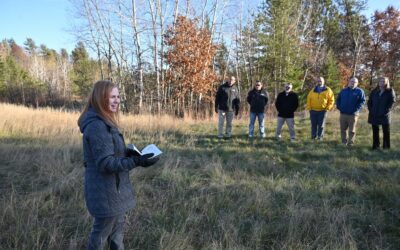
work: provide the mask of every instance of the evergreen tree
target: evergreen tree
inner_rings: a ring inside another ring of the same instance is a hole
[[[8,74],[5,61],[3,61],[0,57],[0,101],[3,98],[6,90],[6,81]]]
[[[21,103],[25,105],[29,105],[34,103],[34,96],[31,91],[35,88],[33,79],[32,79],[27,71],[12,57],[8,56],[5,61],[4,66],[0,66],[0,71],[3,71],[5,73],[2,80],[4,84],[4,97],[8,102],[15,103]]]
[[[366,4],[366,0],[336,0],[336,4],[333,8],[334,8],[333,16],[328,23],[330,25],[328,31],[326,33],[328,44],[338,58],[338,60],[351,70],[353,76],[360,73],[359,70],[359,66],[363,58],[366,40],[367,40],[368,29],[367,20],[365,16],[361,14],[361,11],[365,9]]]
[[[347,83],[347,79],[342,79],[339,63],[338,63],[332,50],[329,50],[327,54],[325,62],[320,73],[324,76],[326,84],[330,87],[335,94],[335,95],[339,93],[343,86],[344,87]]]
[[[75,94],[82,97],[82,98],[86,97],[89,93],[91,89],[92,85],[95,80],[95,75],[96,63],[89,59],[88,53],[83,43],[79,42],[74,49],[71,54],[72,61],[73,65],[72,75],[71,76],[74,87],[73,89]]]
[[[62,48],[60,52],[61,58],[64,59],[68,60],[69,56],[67,50],[64,48]]]
[[[267,75],[267,81],[273,83],[276,95],[280,90],[280,85],[285,82],[293,82],[295,90],[300,85],[303,73],[302,67],[303,65],[303,59],[302,50],[299,49],[301,45],[300,40],[296,32],[300,13],[297,12],[302,1],[294,0],[265,0],[260,12],[255,23],[260,28],[259,41],[259,45],[262,49],[263,56],[260,59],[264,69],[263,75]]]
[[[27,39],[24,44],[25,45],[25,49],[31,56],[36,54],[37,48],[37,47],[33,39],[31,38],[27,38]]]
[[[222,37],[222,41],[221,43],[218,47],[216,51],[216,54],[214,60],[214,66],[216,71],[221,78],[224,79],[225,77],[229,72],[227,72],[228,70],[228,59],[229,53],[228,55],[228,50],[224,41]]]

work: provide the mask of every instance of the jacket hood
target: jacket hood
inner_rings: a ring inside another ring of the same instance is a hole
[[[79,125],[81,133],[84,133],[85,128],[93,121],[102,120],[102,118],[91,108],[89,108],[87,112],[84,115],[84,116],[81,121]]]

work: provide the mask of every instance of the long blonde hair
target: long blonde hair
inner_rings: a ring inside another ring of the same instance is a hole
[[[118,86],[110,81],[106,80],[100,80],[95,83],[92,90],[90,94],[86,105],[78,120],[78,124],[79,126],[84,116],[89,108],[93,108],[96,113],[110,126],[118,127],[119,112],[114,113],[109,110],[109,96],[112,90]]]
[[[387,77],[379,77],[378,80],[378,87],[379,89],[379,84],[381,80],[384,80],[385,84],[385,89],[390,89],[390,87],[389,78]]]

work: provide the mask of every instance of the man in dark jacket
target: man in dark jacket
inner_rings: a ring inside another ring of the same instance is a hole
[[[215,112],[218,113],[218,138],[223,138],[223,132],[224,122],[226,118],[226,127],[225,136],[229,139],[232,135],[232,122],[234,114],[237,116],[239,111],[240,105],[240,98],[238,89],[235,84],[236,80],[234,76],[231,76],[230,81],[223,84],[218,88],[215,99]]]
[[[396,101],[396,96],[394,90],[390,88],[389,79],[386,77],[380,77],[377,88],[374,89],[370,94],[368,102],[368,108],[369,112],[368,121],[372,126],[373,134],[373,144],[372,149],[376,149],[380,147],[379,134],[379,125],[383,126],[382,127],[383,133],[383,149],[390,149],[390,134],[391,112]]]
[[[285,122],[288,125],[291,141],[295,141],[294,118],[294,113],[298,107],[299,104],[298,95],[292,91],[293,85],[289,83],[285,85],[285,89],[283,92],[279,93],[275,102],[275,106],[278,112],[276,135],[276,137],[279,141],[281,138],[281,133],[282,127]]]
[[[269,96],[266,90],[264,90],[262,83],[259,81],[257,81],[253,89],[249,92],[247,97],[247,101],[250,105],[250,113],[249,134],[249,138],[253,138],[254,134],[254,124],[257,117],[258,119],[260,136],[265,139],[264,117],[265,108],[268,103]]]
[[[358,79],[354,77],[348,81],[348,86],[341,91],[338,96],[336,104],[337,107],[340,112],[340,120],[341,140],[344,145],[353,146],[354,142],[356,130],[356,126],[358,119],[360,110],[361,110],[365,103],[365,96],[364,92],[361,88],[357,87],[358,83]],[[348,131],[348,137],[347,134],[347,129]]]

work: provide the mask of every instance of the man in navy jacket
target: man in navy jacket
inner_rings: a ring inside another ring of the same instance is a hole
[[[365,104],[365,95],[362,89],[357,87],[358,85],[358,79],[354,77],[350,79],[346,88],[342,89],[338,96],[336,105],[340,113],[340,121],[341,139],[343,144],[350,146],[354,144],[355,135],[356,131],[356,126],[360,111]]]
[[[260,137],[265,139],[265,135],[264,118],[265,108],[268,103],[269,96],[267,91],[263,88],[263,84],[259,81],[257,81],[253,89],[248,92],[247,101],[249,103],[250,107],[250,113],[249,134],[249,138],[253,138],[254,134],[254,126],[256,118],[258,118],[259,128]]]

